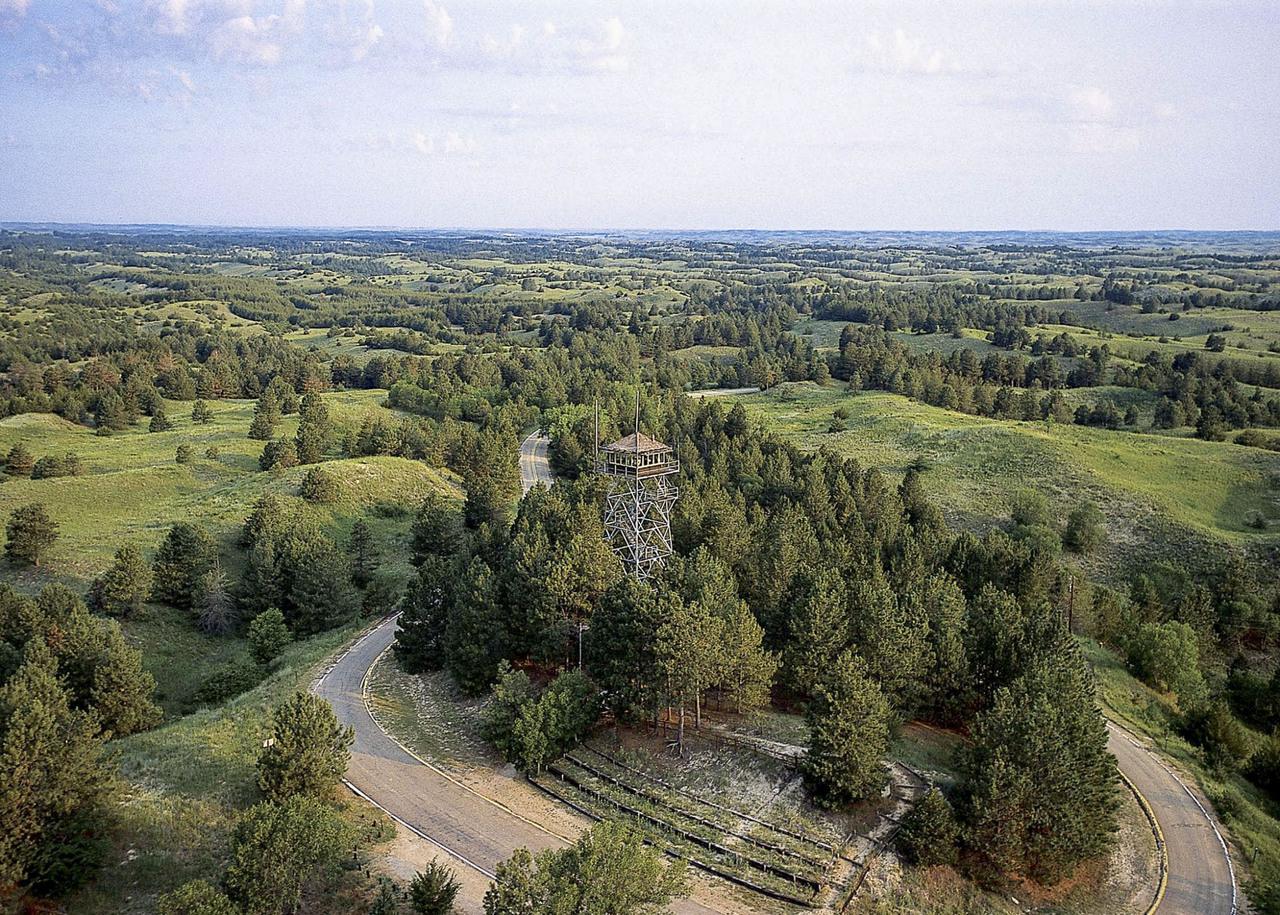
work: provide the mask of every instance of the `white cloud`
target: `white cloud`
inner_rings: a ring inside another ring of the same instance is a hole
[[[440,134],[423,129],[391,129],[384,132],[372,134],[367,138],[370,148],[413,153],[430,158],[465,158],[475,153],[479,146],[474,137],[468,134],[452,130]]]
[[[903,74],[934,75],[943,72],[946,61],[942,52],[925,44],[923,40],[912,38],[901,29],[895,29],[891,36],[885,37],[876,31],[866,36],[859,60],[867,68],[889,73]]]
[[[29,7],[29,0],[0,0],[0,22],[10,19],[16,20],[22,18],[26,13]]]
[[[410,141],[413,147],[419,152],[424,155],[433,155],[435,151],[435,143],[433,138],[421,131],[416,131],[410,137]]]
[[[351,58],[354,63],[364,60],[368,55],[370,51],[384,36],[384,31],[378,23],[372,21],[363,31],[359,39],[352,49]]]
[[[1077,87],[1068,94],[1068,103],[1075,120],[1085,123],[1103,123],[1111,120],[1115,113],[1115,103],[1107,92],[1097,87]]]
[[[618,17],[614,16],[605,21],[603,25],[604,33],[604,48],[609,51],[617,51],[621,46],[626,34],[624,26]]]
[[[260,19],[245,15],[226,20],[214,30],[210,37],[210,46],[216,57],[236,59],[260,65],[273,65],[280,62],[283,47],[271,36],[279,17],[271,16]]]
[[[174,67],[170,67],[170,72],[188,94],[194,94],[196,91],[195,83],[188,71]]]
[[[155,10],[157,17],[154,27],[159,32],[166,34],[182,35],[187,33],[190,26],[189,15],[191,8],[190,0],[150,0],[148,5]]]
[[[453,20],[446,8],[430,0],[424,0],[428,32],[430,36],[439,47],[445,47],[451,42],[453,35]]]
[[[446,154],[455,155],[470,155],[476,151],[476,143],[473,137],[463,135],[455,131],[449,131],[445,137],[444,150]]]

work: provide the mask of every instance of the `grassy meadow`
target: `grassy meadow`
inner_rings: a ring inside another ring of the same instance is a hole
[[[1119,571],[1136,547],[1173,554],[1197,542],[1268,548],[1280,545],[1280,454],[1231,444],[1062,424],[987,419],[949,411],[883,392],[848,392],[843,385],[794,383],[741,398],[751,414],[802,448],[829,447],[896,477],[916,463],[925,468],[927,485],[950,519],[979,530],[1007,517],[1009,496],[1021,487],[1044,491],[1063,517],[1082,499],[1094,500],[1106,515],[1110,542],[1095,561],[1105,570]],[[848,414],[845,431],[830,432],[834,411],[843,408]],[[1246,524],[1251,512],[1259,512],[1268,526],[1262,531]]]
[[[6,478],[0,485],[0,515],[5,516],[19,505],[41,501],[59,528],[59,538],[39,568],[19,568],[0,560],[6,581],[29,593],[55,581],[83,593],[96,575],[109,566],[116,548],[132,542],[150,557],[175,519],[186,519],[204,525],[222,544],[223,566],[234,583],[243,562],[234,542],[244,520],[263,493],[274,492],[312,512],[342,545],[357,517],[367,519],[383,559],[380,574],[400,582],[409,576],[407,536],[413,510],[432,489],[460,496],[456,475],[410,459],[383,456],[332,459],[322,465],[339,480],[339,495],[333,503],[310,506],[296,496],[309,467],[297,467],[281,472],[262,472],[257,462],[264,443],[246,437],[255,401],[212,400],[213,422],[202,425],[191,423],[191,403],[166,402],[165,409],[175,428],[164,433],[148,433],[145,417],[132,429],[106,437],[50,414],[25,414],[0,420],[0,450],[6,451],[21,440],[37,457],[76,451],[86,468],[81,476],[44,479]],[[195,630],[186,611],[150,603],[123,624],[129,640],[143,647],[145,664],[158,680],[157,699],[170,714],[184,709],[209,672],[230,661],[248,658],[245,640],[240,636],[210,637]],[[367,413],[395,418],[383,404],[384,390],[331,392],[324,397],[337,428],[357,425]],[[296,430],[297,415],[285,417],[276,429],[277,437],[291,437]],[[178,445],[189,444],[194,455],[189,465],[175,462]],[[217,457],[206,456],[209,447],[217,448]]]

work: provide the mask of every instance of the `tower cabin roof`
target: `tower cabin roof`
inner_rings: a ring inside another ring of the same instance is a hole
[[[638,432],[625,436],[617,441],[602,447],[601,451],[616,453],[642,453],[667,452],[671,451],[670,447],[642,433]]]

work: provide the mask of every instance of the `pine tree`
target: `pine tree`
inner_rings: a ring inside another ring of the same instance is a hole
[[[805,716],[811,731],[807,753],[801,766],[810,794],[819,806],[835,808],[870,796],[879,790],[886,777],[882,759],[888,750],[892,718],[890,707],[879,687],[868,675],[865,662],[851,651],[845,651],[818,681]]]
[[[1093,677],[1077,646],[1059,629],[1057,641],[1040,652],[1024,674],[996,692],[992,706],[977,716],[971,729],[972,742],[960,756],[963,785],[961,813],[969,831],[971,846],[994,870],[1052,883],[1068,875],[1081,861],[1099,855],[1109,847],[1116,827],[1117,775],[1115,760],[1107,750],[1107,727],[1096,705]]]
[[[721,674],[722,685],[733,701],[738,714],[767,707],[770,700],[770,691],[779,665],[777,656],[763,648],[764,632],[745,602],[739,599],[723,605],[718,614],[722,622],[723,654],[724,664]]]
[[[518,462],[518,448],[513,440],[497,431],[487,429],[478,437],[475,456],[464,477],[467,494],[464,509],[464,517],[468,527],[477,528],[484,524],[505,523],[509,520],[511,509],[520,492],[520,478]]]
[[[453,503],[437,491],[433,490],[427,494],[418,510],[412,525],[411,536],[413,560],[416,565],[420,565],[430,556],[451,558],[457,550],[460,537],[458,513]]]
[[[203,529],[187,522],[179,522],[171,527],[154,558],[152,567],[153,575],[152,598],[180,608],[193,608],[208,574],[213,567],[217,554],[217,545],[211,536]]]
[[[77,600],[76,619],[92,634],[80,643],[80,651],[60,660],[60,665],[82,672],[91,670],[91,675],[78,691],[80,702],[97,713],[103,732],[113,737],[122,737],[151,728],[161,720],[161,710],[151,701],[156,685],[155,677],[143,667],[142,652],[125,641],[119,622],[92,618]],[[69,682],[76,683],[76,677],[68,677]]]
[[[801,696],[811,694],[822,674],[845,648],[848,641],[848,612],[844,585],[839,575],[828,571],[818,572],[806,570],[798,579],[790,626],[790,636],[781,657],[788,685]]]
[[[266,441],[271,439],[275,428],[280,419],[280,409],[275,397],[265,392],[259,399],[255,407],[254,415],[248,433],[248,437],[257,440]]]
[[[700,600],[689,604],[674,595],[669,604],[670,611],[658,629],[656,648],[659,669],[664,677],[669,701],[678,705],[678,747],[683,752],[685,708],[691,701],[695,709],[695,726],[701,727],[701,694],[715,682],[724,666],[723,653],[722,624]]]
[[[660,592],[648,585],[625,577],[606,593],[585,636],[586,666],[592,677],[604,692],[607,706],[619,720],[632,721],[656,714],[662,703],[663,685],[657,652],[657,633],[663,621],[669,616],[675,596],[668,591]]]
[[[300,417],[296,438],[296,450],[299,463],[304,464],[315,463],[323,459],[325,453],[328,449],[332,432],[327,407],[317,392],[309,392],[303,397],[299,411]]]
[[[904,819],[897,840],[898,847],[908,861],[920,865],[950,865],[957,862],[961,831],[951,804],[937,787],[931,787]]]
[[[49,516],[43,504],[31,503],[14,509],[6,525],[6,536],[5,555],[10,561],[20,564],[39,566],[40,560],[52,546],[58,537],[58,526]]]
[[[337,476],[319,467],[308,470],[300,486],[299,493],[306,501],[316,504],[331,504],[338,501],[342,493],[340,482]]]
[[[416,915],[449,915],[453,910],[454,903],[461,886],[450,867],[434,859],[427,866],[425,870],[416,874],[410,883],[409,892],[410,905]]]
[[[484,561],[476,557],[464,568],[451,603],[444,641],[446,666],[460,687],[469,694],[478,695],[493,681],[498,661],[502,655],[497,639],[493,602],[493,574]]]
[[[402,602],[394,648],[395,655],[404,671],[413,674],[442,669],[445,663],[444,639],[448,620],[452,614],[453,591],[457,573],[454,563],[442,557],[430,556],[421,561],[417,574],[410,584]]]
[[[856,621],[855,640],[860,654],[867,663],[869,675],[876,681],[895,707],[912,714],[926,695],[925,684],[930,658],[927,611],[921,604],[896,596],[882,577],[876,576],[856,583],[851,612]]]
[[[13,445],[9,451],[6,460],[6,472],[12,476],[31,476],[34,467],[35,459],[24,443],[18,442]]]
[[[172,429],[172,423],[168,418],[162,406],[158,405],[152,415],[149,425],[148,431],[152,433],[156,433],[168,431]]]
[[[117,549],[112,566],[96,578],[90,590],[90,604],[98,611],[117,616],[127,616],[139,610],[151,592],[152,584],[152,573],[137,545],[126,544]]]
[[[330,538],[322,532],[309,537],[284,554],[283,563],[287,568],[289,587],[281,609],[286,611],[286,618],[292,630],[299,635],[311,635],[344,623],[354,615],[359,604],[358,595],[351,582],[350,564]]]
[[[104,811],[109,776],[101,761],[102,746],[95,714],[71,709],[67,694],[59,684],[56,660],[39,639],[26,644],[21,665],[0,691],[0,771],[5,775],[0,784],[0,885],[25,885],[41,893],[66,892],[85,881],[105,856]]]
[[[276,608],[271,608],[254,617],[249,626],[248,634],[251,653],[257,662],[264,665],[268,664],[279,655],[292,639],[292,635],[287,627],[282,612]]]
[[[269,798],[280,802],[299,794],[323,799],[345,773],[354,736],[353,729],[341,726],[328,702],[308,692],[298,691],[273,710],[273,738],[262,751],[257,762],[259,788]]]
[[[282,441],[268,441],[259,459],[259,468],[264,471],[274,471],[288,469],[297,465],[299,461],[294,443]]]
[[[358,519],[353,526],[348,546],[348,553],[351,558],[353,583],[362,588],[369,584],[379,565],[379,560],[370,527],[364,519]]]
[[[213,413],[207,402],[202,399],[197,399],[193,405],[191,417],[193,423],[202,425],[211,423],[213,420]]]

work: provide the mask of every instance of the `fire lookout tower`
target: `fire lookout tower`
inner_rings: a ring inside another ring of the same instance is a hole
[[[636,431],[615,442],[598,448],[596,469],[608,482],[605,505],[604,524],[607,538],[629,574],[639,580],[648,579],[658,572],[672,553],[671,512],[679,493],[670,478],[679,471],[679,463],[670,447],[640,432],[637,424]]]

